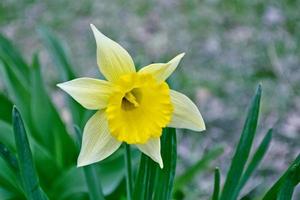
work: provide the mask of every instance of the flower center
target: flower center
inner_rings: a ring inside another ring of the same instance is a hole
[[[112,136],[113,136],[120,141],[126,142],[130,144],[142,144],[147,142],[151,138],[159,137],[162,133],[162,128],[166,127],[170,121],[173,110],[173,106],[171,103],[169,86],[164,82],[157,82],[151,74],[133,73],[121,76],[119,80],[116,83],[115,92],[110,96],[106,110],[106,115],[108,120],[109,130]]]
[[[142,96],[141,92],[139,88],[135,88],[125,94],[125,95],[122,99],[122,106],[121,104],[122,109],[127,111],[130,110],[137,108],[140,104]]]

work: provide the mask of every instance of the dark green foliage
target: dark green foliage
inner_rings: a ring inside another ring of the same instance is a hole
[[[11,102],[5,95],[0,93],[0,119],[1,119],[6,122],[9,123],[11,123],[11,112],[13,105]]]
[[[297,157],[290,166],[287,170],[278,180],[268,191],[263,198],[263,200],[272,200],[277,199],[284,200],[291,199],[295,187],[300,181],[300,155],[297,156]]]
[[[223,200],[232,200],[236,199],[235,194],[236,196],[236,191],[238,184],[240,180],[246,163],[249,155],[252,144],[256,131],[257,124],[260,105],[261,91],[261,86],[259,85],[250,107],[248,113],[242,134],[239,142],[234,156],[231,163],[224,186],[220,199]]]
[[[16,171],[19,171],[17,160],[17,159],[13,154],[5,145],[0,142],[0,156],[7,162],[10,167]]]
[[[220,187],[220,172],[219,168],[217,168],[215,169],[214,180],[214,188],[212,198],[212,200],[217,200],[219,199]]]
[[[249,179],[252,174],[255,170],[263,158],[267,151],[272,138],[272,129],[270,129],[267,133],[266,135],[259,146],[254,154],[252,159],[245,170],[241,178],[237,188],[235,192],[235,198],[238,196],[241,190]]]
[[[23,187],[26,195],[27,199],[32,200],[44,200],[48,199],[47,197],[41,188],[39,184],[39,182],[33,161],[31,151],[26,132],[21,116],[19,112],[15,106],[13,109],[13,124],[15,139],[18,158],[18,164]]]
[[[133,196],[133,200],[146,199],[162,199],[167,200],[171,198],[175,173],[176,165],[177,152],[176,133],[175,129],[171,128],[165,128],[162,135],[161,140],[161,153],[164,166],[161,170],[157,163],[153,161],[148,157],[142,154],[141,157],[140,165],[135,183],[135,186]]]

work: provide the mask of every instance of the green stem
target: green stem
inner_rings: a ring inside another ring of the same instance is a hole
[[[126,174],[126,178],[127,194],[127,199],[130,200],[132,199],[133,183],[132,175],[131,158],[131,152],[130,147],[129,145],[125,143],[125,152],[124,157],[125,155]]]
[[[220,172],[219,168],[215,168],[214,184],[214,188],[212,200],[218,200],[219,198],[220,182]]]

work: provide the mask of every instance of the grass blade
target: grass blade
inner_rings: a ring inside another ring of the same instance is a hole
[[[299,174],[300,170],[300,153],[297,157],[286,171],[278,180],[267,192],[263,198],[263,200],[274,200],[280,197],[280,198],[284,199],[284,195],[285,191],[281,189],[283,188],[288,188],[289,192],[293,192],[289,189],[291,189],[291,183],[289,179],[294,182],[293,185],[295,186],[300,180]]]
[[[237,188],[241,177],[250,152],[253,141],[256,131],[257,124],[259,112],[261,95],[261,86],[259,85],[256,91],[256,93],[253,99],[250,107],[248,113],[241,137],[239,142],[234,156],[232,160],[231,164],[224,186],[221,196],[221,200],[234,200],[235,191]]]
[[[84,166],[83,169],[85,178],[88,188],[90,200],[104,200],[103,190],[102,189],[101,184],[95,169],[94,170],[94,165]],[[81,131],[79,127],[75,126],[75,129],[78,147],[80,148],[81,145],[82,135]]]
[[[236,191],[234,197],[236,198],[239,194],[239,193],[249,179],[252,174],[259,164],[263,158],[266,152],[267,151],[272,138],[272,129],[270,129],[260,144],[254,155],[252,159],[242,176]]]
[[[39,182],[35,169],[29,144],[23,121],[19,112],[15,106],[13,109],[13,126],[15,137],[16,146],[18,158],[18,163],[20,170],[20,174],[25,192],[28,199],[33,200],[44,200],[48,199],[45,194],[42,190],[39,184]]]
[[[220,182],[220,172],[219,168],[215,168],[214,179],[214,188],[213,193],[212,200],[218,200],[219,198]]]

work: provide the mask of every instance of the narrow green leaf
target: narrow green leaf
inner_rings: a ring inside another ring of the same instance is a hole
[[[5,87],[8,92],[8,95],[11,100],[17,105],[18,105],[20,109],[26,118],[29,119],[30,114],[29,111],[30,98],[29,89],[29,85],[25,83],[25,82],[18,78],[14,71],[13,72],[14,67],[10,65],[4,60],[0,61],[0,76],[3,81]]]
[[[171,199],[171,196],[173,188],[175,173],[176,170],[177,152],[176,130],[173,128],[165,128],[161,137],[161,142],[162,146],[161,150],[162,158],[164,163],[164,167],[165,168],[161,169],[157,166],[157,174],[156,172],[157,180],[155,186],[154,195],[154,199],[162,199],[167,200]]]
[[[104,197],[100,181],[95,169],[94,170],[95,165],[91,165],[83,167],[83,169],[86,181],[88,188],[90,200],[104,200]],[[80,150],[82,135],[81,131],[79,127],[75,126],[75,131],[76,133],[77,143]]]
[[[149,158],[142,154],[141,157],[140,164],[136,180],[134,185],[135,185],[133,196],[133,200],[144,199],[145,199],[146,188],[147,182],[149,177],[147,176],[148,172],[148,168],[149,164],[145,164],[148,162]]]
[[[13,125],[15,137],[18,159],[18,163],[21,177],[24,189],[25,192],[28,199],[33,200],[43,200],[48,199],[43,191],[39,185],[39,182],[35,169],[29,144],[24,125],[20,114],[16,107],[14,107],[13,110]]]
[[[296,185],[298,184],[299,180],[296,183],[295,180],[293,177],[294,174],[295,176],[295,173],[291,173],[286,179],[283,183],[281,187],[280,192],[278,194],[277,200],[290,200],[292,199],[294,190]],[[299,178],[299,175],[298,176]]]
[[[0,120],[0,141],[9,149],[15,152],[15,144],[13,132],[13,128],[12,128],[11,124],[8,123],[4,121]]]
[[[127,199],[130,200],[132,199],[133,185],[132,169],[131,152],[129,144],[124,144],[124,153],[126,176],[126,183],[127,195]]]
[[[293,189],[292,187],[296,187],[294,186],[299,183],[300,179],[300,155],[299,153],[297,157],[285,172],[277,181],[267,192],[263,198],[263,200],[274,200],[279,198],[284,199],[292,195]],[[287,189],[286,194],[287,192],[287,196],[285,196],[285,192],[284,189]]]
[[[135,183],[135,186],[133,196],[133,200],[143,199],[146,200],[152,200],[154,195],[153,192],[157,174],[155,173],[158,169],[157,163],[153,162],[149,157],[143,154],[141,156],[140,165]]]
[[[209,167],[210,163],[218,157],[223,153],[223,147],[217,147],[211,150],[210,149],[207,153],[206,152],[202,158],[189,168],[182,174],[180,175],[175,179],[174,190],[177,190],[183,187],[199,174],[199,172]]]
[[[218,200],[219,198],[220,182],[220,172],[219,168],[215,168],[214,179],[214,188],[213,193],[212,200]]]
[[[0,186],[1,186],[0,188],[6,189],[6,190],[11,192],[18,196],[23,197],[18,199],[24,199],[25,197],[20,181],[19,175],[18,174],[5,160],[0,157]],[[0,195],[0,199],[2,199],[1,197]]]
[[[17,160],[15,156],[13,154],[5,145],[0,142],[0,155],[14,171],[18,171],[19,170],[18,167]]]
[[[135,183],[133,198],[133,200],[137,200],[142,199],[146,200],[159,199],[170,200],[173,187],[176,166],[177,154],[176,133],[175,129],[171,128],[165,128],[161,137],[161,153],[164,165],[163,169],[159,168],[158,164],[153,161],[146,155],[142,154],[141,157],[140,165]]]
[[[241,177],[250,152],[253,141],[256,131],[257,124],[259,112],[261,95],[261,86],[259,85],[256,91],[256,93],[253,99],[250,107],[248,113],[241,137],[239,142],[229,170],[227,176],[222,193],[220,199],[223,200],[234,200],[235,191],[237,188]]]
[[[5,96],[3,95],[5,94],[0,93],[0,119],[9,123],[11,123],[11,119],[12,119],[11,115],[11,111],[13,106],[12,102]]]
[[[60,76],[61,76],[61,80],[66,81],[70,80],[75,78],[76,76],[71,66],[70,59],[69,59],[64,47],[63,48],[62,42],[57,39],[51,32],[47,27],[43,26],[44,27],[39,27],[38,32],[44,44],[52,57],[52,59],[55,63]]]
[[[73,164],[76,159],[76,155],[77,151],[74,142],[67,131],[65,126],[63,122],[51,100],[45,88],[44,83],[42,78],[38,55],[34,54],[32,68],[30,73],[31,77],[31,106],[30,106],[32,122],[34,129],[38,131],[38,135],[36,135],[41,144],[47,148],[49,152],[54,155],[57,165],[62,168],[69,167]]]
[[[5,188],[0,188],[0,198],[3,200],[15,200],[22,199],[25,197],[22,197],[17,194],[16,194],[13,192]]]
[[[28,75],[29,70],[29,66],[28,66],[18,50],[15,47],[10,40],[5,37],[1,34],[0,35],[0,60],[2,60],[9,64],[17,77],[21,80],[24,84],[29,82],[29,77],[26,76],[27,73]]]
[[[247,167],[241,178],[241,179],[235,192],[234,198],[237,198],[241,190],[249,179],[252,174],[257,167],[259,165],[265,154],[268,149],[270,143],[272,138],[272,129],[270,129],[265,136],[257,149],[251,161]]]

